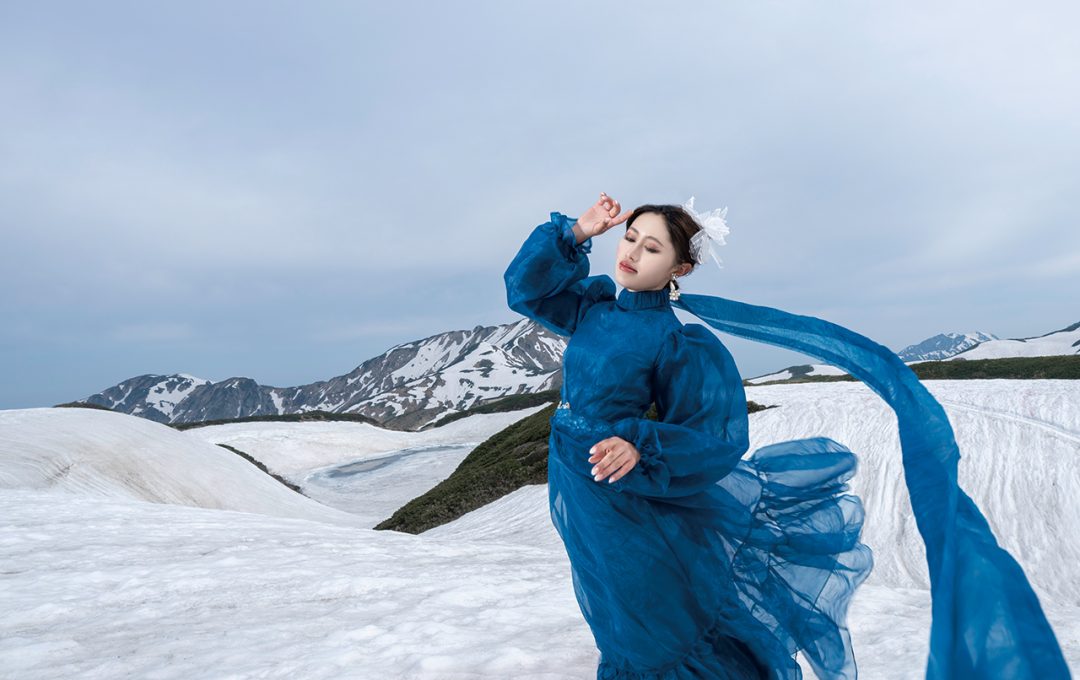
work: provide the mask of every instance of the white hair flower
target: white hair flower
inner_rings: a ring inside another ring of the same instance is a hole
[[[693,210],[694,195],[682,206],[695,220],[703,228],[691,237],[690,243],[691,253],[696,263],[700,264],[704,262],[706,251],[713,257],[719,267],[723,266],[713,247],[714,243],[719,246],[725,245],[724,237],[729,234],[730,230],[725,221],[727,208],[715,209],[706,213],[699,213]]]

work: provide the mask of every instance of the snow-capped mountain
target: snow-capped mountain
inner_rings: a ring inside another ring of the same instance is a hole
[[[235,377],[215,382],[184,374],[137,376],[81,401],[165,423],[179,423],[252,416],[294,414],[316,410],[363,415],[394,429],[414,429],[439,418],[503,396],[555,389],[561,387],[561,359],[566,340],[526,318],[513,323],[451,331],[395,346],[341,376],[297,387],[264,386],[249,378]]]
[[[906,362],[943,360],[970,349],[981,343],[998,339],[995,335],[983,332],[963,333],[950,332],[936,335],[919,343],[911,345],[896,354]]]
[[[1042,335],[1028,338],[1008,339],[996,339],[982,343],[961,353],[951,356],[948,360],[994,359],[992,358],[1080,355],[1080,321],[1065,328]]]
[[[170,422],[177,405],[191,394],[196,389],[211,382],[208,380],[182,373],[169,375],[144,375],[131,378],[90,397],[83,401],[160,422]]]

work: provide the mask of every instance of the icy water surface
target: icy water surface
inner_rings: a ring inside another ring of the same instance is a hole
[[[368,526],[373,527],[409,501],[426,492],[448,477],[476,446],[470,444],[407,448],[312,471],[301,480],[297,480],[306,495],[326,505],[364,517]]]

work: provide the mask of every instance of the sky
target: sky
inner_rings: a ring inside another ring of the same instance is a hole
[[[829,319],[897,350],[941,332],[985,331],[1004,337],[1034,337],[1080,321],[1080,233],[1073,195],[1080,179],[1080,44],[1073,38],[1080,11],[1075,3],[931,2],[575,3],[552,1],[512,3],[183,2],[4,3],[0,9],[0,409],[46,406],[85,397],[136,375],[184,372],[214,381],[242,375],[267,385],[293,386],[338,376],[397,344],[452,330],[508,323],[521,317],[507,308],[502,273],[530,231],[556,211],[577,217],[605,191],[626,206],[694,200],[698,211],[727,206],[728,245],[682,282],[682,291],[715,295]],[[812,359],[722,334],[746,378]],[[614,273],[616,229],[594,242],[591,273]]]

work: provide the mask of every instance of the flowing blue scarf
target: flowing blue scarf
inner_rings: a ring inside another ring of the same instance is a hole
[[[713,296],[683,293],[672,305],[690,312],[716,330],[797,351],[841,368],[866,384],[892,407],[898,419],[905,478],[917,524],[925,545],[931,586],[932,618],[926,678],[933,680],[1001,678],[1038,680],[1071,676],[1056,638],[1020,565],[999,545],[979,508],[957,483],[959,452],[947,414],[910,368],[891,350],[858,333],[825,320]]]

